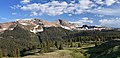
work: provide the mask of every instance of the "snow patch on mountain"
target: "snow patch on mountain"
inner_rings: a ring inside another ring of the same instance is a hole
[[[36,26],[32,29],[29,31],[35,33],[42,32],[43,31],[43,27],[39,25]]]
[[[72,29],[66,26],[60,26],[63,28],[67,30],[72,30]]]
[[[25,23],[19,23],[22,25],[27,26],[31,24]]]

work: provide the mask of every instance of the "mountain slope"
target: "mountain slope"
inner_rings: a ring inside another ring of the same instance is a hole
[[[38,46],[41,44],[39,43],[45,42],[47,39],[53,42],[57,40],[63,40],[62,37],[71,33],[73,31],[66,30],[60,27],[43,27],[44,31],[43,32],[39,32],[36,34],[31,32],[25,28],[23,27],[26,27],[20,24],[19,24],[13,29],[15,30],[6,30],[2,33],[0,35],[0,49],[4,49],[8,52],[5,53],[9,56],[11,56],[11,52],[12,53],[14,49],[19,48],[22,53],[25,53],[21,51],[33,49]]]
[[[119,47],[120,43],[120,40],[116,39],[118,40],[111,40],[100,45],[96,47],[88,48],[88,52],[87,50],[85,54],[89,54],[90,55],[89,58],[116,58],[120,57],[120,45]]]
[[[10,53],[12,53],[15,48],[19,48],[21,52],[23,49],[32,49],[32,47],[38,45],[39,44],[39,40],[36,35],[32,33],[27,30],[25,30],[22,28],[18,26],[17,26],[13,29],[15,30],[7,30],[3,32],[5,33],[0,34],[0,47],[1,49],[5,49],[8,51],[6,53],[10,55]]]
[[[15,25],[18,25],[23,28],[24,29],[29,30],[31,32],[35,33],[44,31],[43,27],[62,27],[64,29],[70,30],[74,29],[76,25],[68,22],[64,20],[59,19],[57,22],[49,22],[45,20],[39,19],[32,19],[30,20],[19,20],[14,22],[0,23],[0,32],[2,32],[6,30],[15,30],[13,29],[17,26]],[[22,26],[20,26],[20,25],[21,25]]]
[[[45,27],[43,32],[38,33],[40,39],[44,40],[45,39],[55,40],[53,41],[58,40],[62,40],[66,38],[62,38],[70,34],[75,33],[75,32],[64,29],[60,27],[46,27],[48,28]]]

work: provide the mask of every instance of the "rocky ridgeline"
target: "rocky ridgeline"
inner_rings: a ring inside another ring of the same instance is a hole
[[[14,22],[0,23],[0,32],[2,32],[6,30],[14,30],[15,27],[18,26],[22,28],[30,31],[31,32],[35,33],[44,31],[43,28],[44,27],[61,27],[68,30],[72,30],[76,28],[76,24],[73,24],[67,21],[63,20],[60,19],[54,22],[49,22],[45,20],[39,19],[33,19],[29,20],[19,20]]]

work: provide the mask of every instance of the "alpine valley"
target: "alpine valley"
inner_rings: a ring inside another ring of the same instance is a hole
[[[120,29],[118,28],[111,28],[99,26],[93,26],[87,25],[79,26],[79,24],[73,23],[63,20],[59,19],[54,22],[49,22],[45,20],[34,18],[36,19],[26,20],[19,20],[12,22],[10,22],[0,23],[0,57],[5,57],[5,58],[9,57],[13,57],[34,58],[115,58],[120,57]]]

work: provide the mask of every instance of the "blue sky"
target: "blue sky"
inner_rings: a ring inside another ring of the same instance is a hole
[[[0,20],[1,24],[3,22],[7,22],[14,21],[18,19],[22,19],[35,18],[39,18],[44,19],[50,21],[54,21],[58,19],[63,19],[69,21],[73,23],[76,23],[82,25],[82,24],[97,25],[111,27],[115,27],[120,28],[120,0],[0,0]]]

